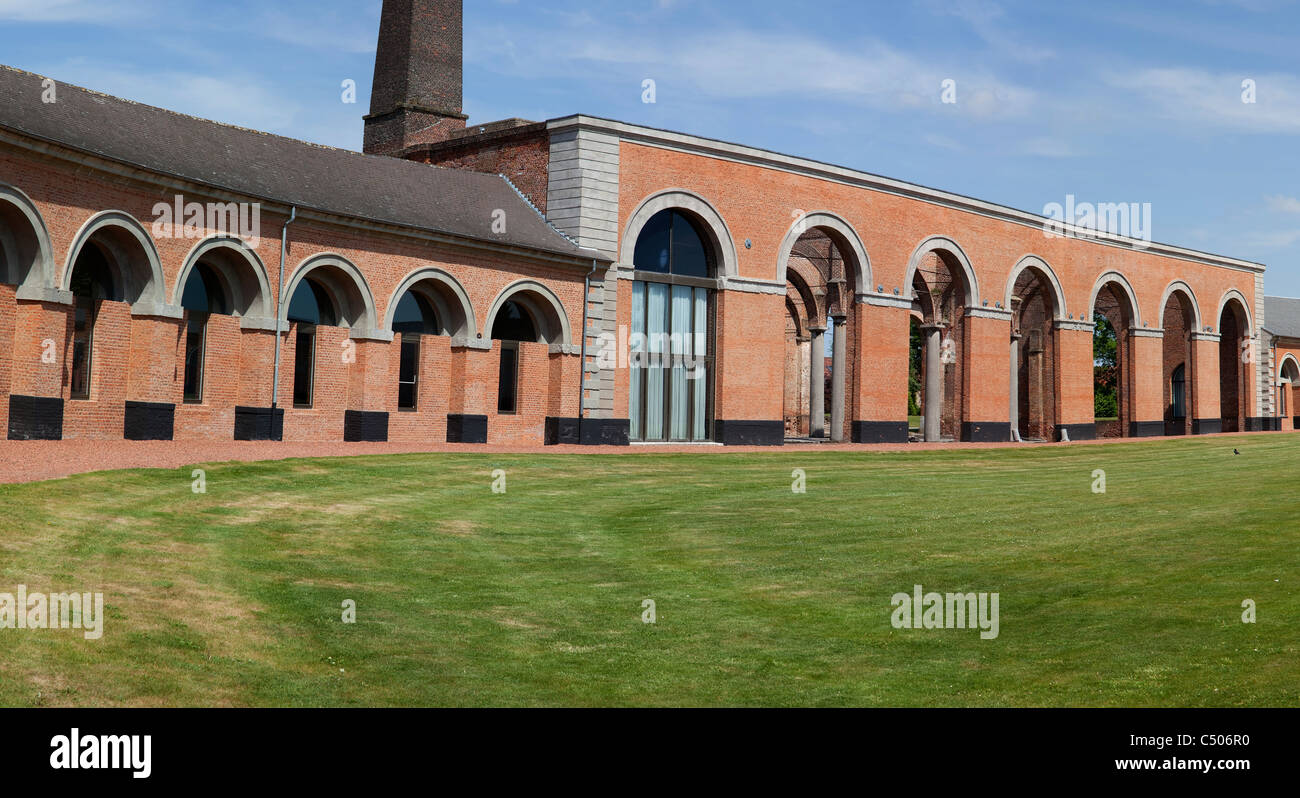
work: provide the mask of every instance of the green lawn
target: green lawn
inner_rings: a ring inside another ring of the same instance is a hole
[[[760,454],[517,455],[411,455],[206,466],[207,494],[192,493],[190,469],[114,472],[1,488],[0,591],[103,591],[108,607],[103,639],[87,642],[78,631],[0,629],[0,705],[1297,705],[1300,701],[1300,525],[1296,521],[1300,436],[1274,434],[1131,444],[903,453],[852,453],[789,449]],[[1000,637],[982,641],[977,630],[892,628],[890,597],[919,583],[927,590],[1000,593]],[[1243,598],[1257,602],[1258,624],[1241,623]],[[807,471],[807,494],[790,490],[795,467]],[[491,492],[492,470],[507,471],[506,494]],[[340,622],[343,600],[356,600],[357,623]],[[642,600],[656,601],[657,623],[642,623]],[[1107,493],[1093,494],[1093,470],[1106,471]]]

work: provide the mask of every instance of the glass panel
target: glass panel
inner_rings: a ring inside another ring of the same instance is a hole
[[[647,318],[648,354],[646,397],[646,440],[663,440],[665,436],[664,419],[664,338],[667,331],[667,305],[668,286],[660,283],[648,283]]]
[[[703,239],[695,226],[686,215],[674,213],[672,233],[672,274],[705,278],[710,277],[707,251]]]
[[[313,327],[304,328],[300,326],[296,336],[295,351],[294,389],[293,398],[294,405],[298,407],[311,408],[313,399],[314,355],[315,332]]]
[[[518,351],[515,346],[503,343],[501,353],[499,377],[498,402],[498,413],[509,414],[515,413],[517,407]]]
[[[94,301],[78,295],[75,300],[74,315],[73,349],[70,379],[71,399],[89,399],[90,373],[90,356],[92,349],[93,309]]]
[[[642,412],[642,395],[645,346],[643,337],[645,333],[645,309],[646,283],[635,280],[632,285],[631,324],[629,340],[629,413],[631,437],[636,440],[644,440],[644,434]]]
[[[688,354],[687,345],[690,336],[692,319],[691,307],[692,288],[675,284],[672,288],[671,319],[671,374],[670,435],[673,440],[687,440],[691,407],[688,401],[688,381],[684,357]]]
[[[399,409],[415,409],[417,405],[417,390],[420,343],[419,335],[402,335],[400,350],[399,375]]]
[[[184,374],[183,401],[189,403],[198,403],[202,401],[202,393],[205,338],[207,315],[203,313],[191,313],[187,325]]]
[[[706,362],[702,360],[701,364],[695,371],[695,378],[692,382],[694,405],[692,416],[692,439],[698,441],[705,440],[707,432],[707,405],[709,386],[709,370]],[[707,289],[697,288],[694,292],[693,354],[702,359],[708,355],[708,301],[709,295]]]
[[[634,267],[639,270],[664,273],[669,272],[670,266],[671,229],[674,212],[666,210],[660,212],[649,220],[638,235],[634,255]]]

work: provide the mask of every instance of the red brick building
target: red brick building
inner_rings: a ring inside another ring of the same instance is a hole
[[[918,438],[986,441],[1164,435],[1279,428],[1295,402],[1280,403],[1278,362],[1258,338],[1265,325],[1261,264],[1071,226],[1052,233],[1041,216],[913,184],[760,149],[586,116],[468,126],[461,105],[460,0],[386,1],[364,155],[198,120],[0,68],[0,267],[0,420],[10,437],[380,439],[516,443],[666,441],[779,444],[789,435],[869,442],[908,440],[909,397],[922,407]],[[1116,418],[1094,418],[1094,330],[1103,316],[1116,334]],[[829,388],[820,377],[828,335],[832,350]],[[914,362],[921,386],[908,386]]]

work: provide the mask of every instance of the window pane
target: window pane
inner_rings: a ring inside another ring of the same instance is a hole
[[[197,403],[202,401],[202,395],[205,337],[207,315],[202,313],[191,313],[187,325],[184,375],[183,402]]]
[[[694,405],[692,417],[692,439],[699,441],[706,439],[707,429],[706,421],[709,384],[709,370],[706,363],[702,362],[694,371],[693,388]],[[708,290],[697,287],[694,291],[693,355],[701,358],[708,355]]]
[[[313,328],[304,329],[300,328],[296,334],[294,388],[293,401],[295,406],[311,407],[313,400],[314,354],[315,333]]]
[[[706,278],[710,276],[707,252],[702,237],[688,217],[679,213],[674,213],[672,239],[672,274]]]
[[[647,317],[648,355],[646,397],[646,440],[663,440],[665,435],[664,418],[664,356],[668,306],[667,302],[668,286],[661,283],[648,283]]]
[[[660,212],[649,220],[638,235],[634,255],[634,267],[639,270],[664,273],[669,271],[671,232],[673,212],[666,210]]]
[[[515,413],[517,405],[518,348],[502,344],[499,378],[498,407],[498,413]]]
[[[673,285],[671,295],[671,327],[672,338],[670,424],[671,438],[675,440],[686,440],[691,408],[688,402],[688,387],[687,372],[684,359],[692,321],[691,302],[692,289],[687,286]]]
[[[644,365],[643,361],[645,352],[644,339],[637,336],[644,336],[646,329],[645,319],[646,283],[635,280],[632,285],[631,324],[629,340],[629,413],[631,437],[636,440],[644,440],[644,434],[642,412],[642,390],[644,375]]]
[[[401,340],[400,351],[399,376],[399,401],[398,405],[400,409],[415,409],[417,401],[418,370],[420,347],[420,338],[416,335],[404,335]]]

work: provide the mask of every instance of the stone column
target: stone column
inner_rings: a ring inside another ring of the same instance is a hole
[[[810,327],[810,372],[809,376],[810,406],[809,437],[816,438],[825,437],[825,399],[824,362],[824,327]]]
[[[835,442],[843,442],[844,435],[846,385],[846,341],[847,329],[845,316],[837,316],[833,318],[832,389],[831,439]]]
[[[1019,373],[1019,349],[1022,336],[1019,332],[1013,332],[1010,339],[1010,391],[1009,412],[1011,439],[1016,441],[1016,434],[1019,428],[1019,420],[1018,416],[1019,410],[1019,389],[1018,385]]]
[[[940,441],[941,431],[942,388],[941,336],[944,325],[923,325],[922,329],[926,336],[925,343],[925,378],[923,418],[923,440],[929,442]]]

